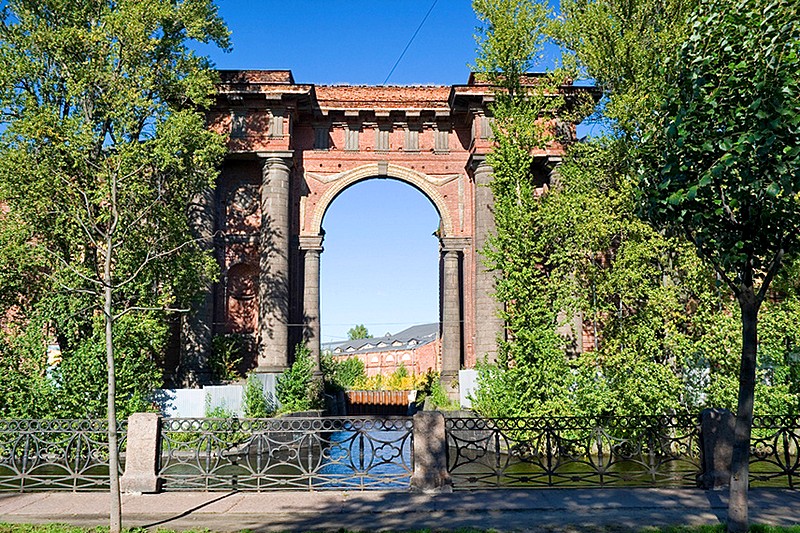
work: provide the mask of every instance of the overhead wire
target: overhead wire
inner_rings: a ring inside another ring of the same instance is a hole
[[[438,1],[439,0],[434,0],[431,6],[408,42],[400,55],[394,64],[392,68],[386,78],[381,85],[386,85],[389,79],[397,67],[419,32],[425,23]]]

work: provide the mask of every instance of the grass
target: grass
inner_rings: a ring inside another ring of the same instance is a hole
[[[50,524],[16,524],[0,523],[0,533],[108,533],[108,527],[98,527],[88,528],[56,523]],[[653,527],[641,528],[640,533],[725,533],[725,525],[704,526],[673,526],[661,528]],[[560,533],[581,533],[585,532],[598,533],[621,533],[632,531],[626,528],[617,528],[612,526],[587,529],[568,527],[552,531]],[[800,533],[800,526],[783,527],[759,525],[751,525],[750,533]],[[498,533],[492,529],[458,529],[453,533]],[[194,529],[192,530],[181,530],[181,533],[214,533],[206,529]],[[149,530],[141,528],[125,529],[125,533],[145,533]],[[155,529],[156,533],[179,533],[174,530],[166,529]],[[435,530],[419,530],[411,533],[435,533]],[[343,530],[339,530],[334,533],[357,533]],[[244,530],[240,533],[249,533],[249,530]]]

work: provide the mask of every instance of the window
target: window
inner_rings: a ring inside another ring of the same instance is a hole
[[[329,128],[326,126],[319,126],[315,127],[314,150],[328,150],[330,146],[329,143]]]
[[[245,136],[246,132],[246,111],[242,110],[237,110],[232,112],[231,119],[231,129],[230,133],[232,138],[241,138]]]

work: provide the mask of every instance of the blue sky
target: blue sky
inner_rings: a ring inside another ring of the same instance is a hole
[[[233,51],[227,55],[211,49],[202,50],[211,56],[218,68],[291,69],[297,82],[324,84],[381,84],[433,3],[432,0],[271,0],[263,1],[217,0],[220,12],[232,33]],[[475,46],[473,36],[477,22],[469,0],[439,0],[388,82],[392,84],[446,84],[465,83],[469,73],[466,63],[473,62]]]
[[[323,342],[346,339],[347,329],[360,322],[374,335],[397,332],[413,324],[438,321],[438,242],[432,235],[438,225],[438,214],[422,192],[393,180],[367,180],[344,191],[331,206],[323,222],[326,235],[321,262],[321,317]],[[220,69],[290,69],[298,83],[381,85],[432,5],[434,0],[272,0],[262,1],[218,0],[220,11],[232,33],[233,52],[225,53],[210,48],[200,47]],[[476,47],[473,35],[478,24],[469,0],[438,0],[389,80],[388,84],[411,85],[429,84],[446,85],[466,83],[469,73],[468,64],[474,61]]]

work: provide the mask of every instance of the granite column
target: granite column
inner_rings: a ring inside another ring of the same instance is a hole
[[[257,372],[268,373],[282,372],[288,365],[289,280],[290,186],[290,172],[291,158],[268,156],[264,162],[262,173],[261,200],[261,219],[259,257],[259,340]]]
[[[473,173],[475,189],[475,240],[476,262],[475,291],[475,321],[476,325],[475,352],[478,359],[485,357],[490,361],[496,360],[497,350],[497,340],[503,329],[503,323],[500,317],[501,304],[495,296],[497,274],[485,266],[485,258],[482,252],[488,240],[496,231],[494,215],[494,195],[489,185],[493,178],[491,166],[483,158],[473,160]]]
[[[304,254],[304,284],[303,295],[304,337],[310,350],[315,367],[315,371],[320,371],[321,338],[320,333],[320,256],[323,249],[322,244],[323,236],[303,236],[299,238],[301,250]]]

